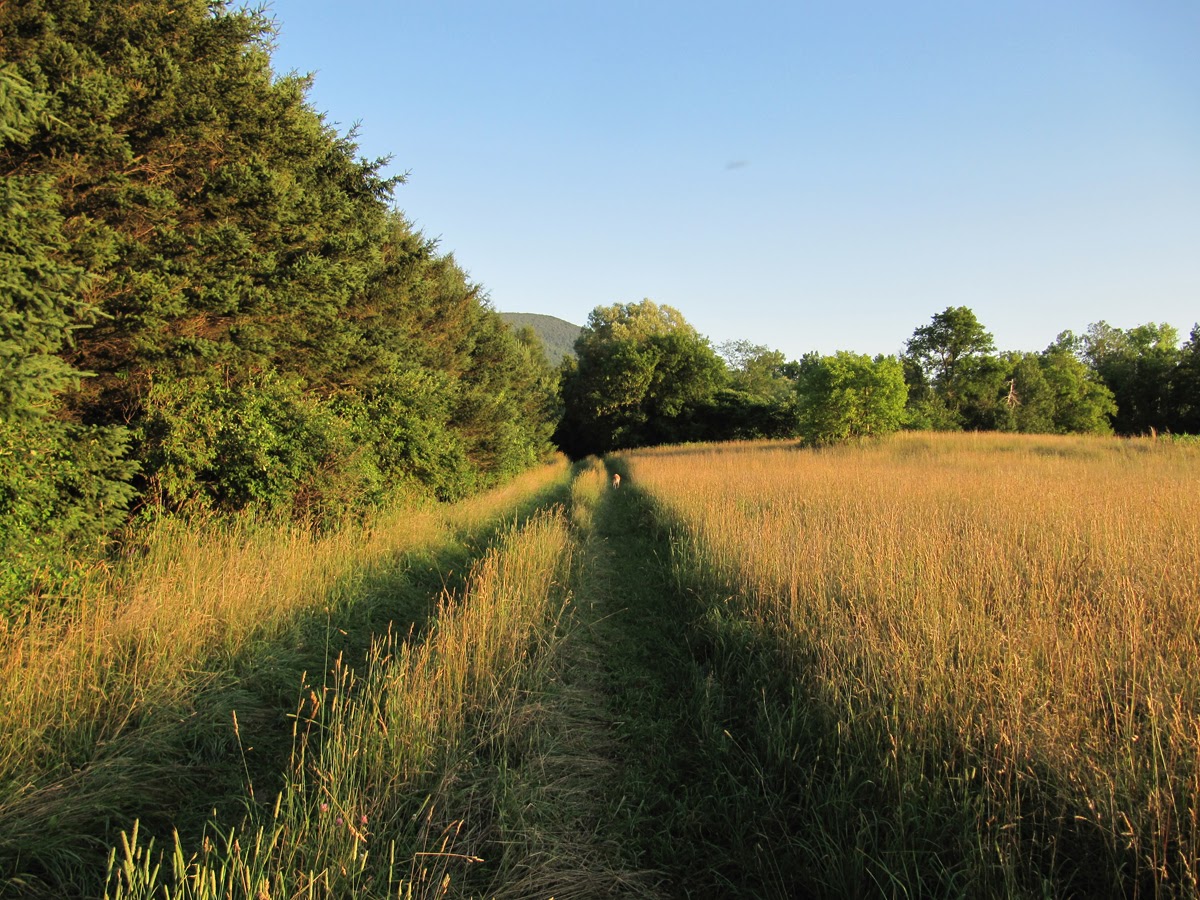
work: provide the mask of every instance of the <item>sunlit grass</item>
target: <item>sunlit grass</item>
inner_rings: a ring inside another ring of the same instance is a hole
[[[455,874],[481,860],[474,839],[489,823],[471,821],[471,809],[455,809],[454,777],[480,742],[501,742],[514,723],[523,685],[534,685],[557,637],[571,542],[563,515],[554,511],[510,532],[473,568],[462,596],[446,596],[427,639],[416,644],[391,633],[374,642],[364,667],[339,658],[325,684],[305,688],[296,717],[296,741],[290,773],[270,821],[229,832],[188,852],[176,840],[169,869],[154,870],[154,849],[134,832],[113,852],[108,897],[158,897],[163,890],[200,897],[253,896],[443,896]]]
[[[273,657],[291,652],[314,621],[337,625],[370,618],[375,607],[386,619],[408,568],[431,559],[442,548],[496,528],[533,499],[567,483],[569,468],[561,458],[467,504],[451,507],[423,504],[391,510],[364,524],[353,524],[319,535],[298,527],[240,523],[199,524],[165,520],[141,537],[142,551],[90,580],[86,593],[68,606],[36,611],[0,634],[0,857],[53,879],[74,879],[88,848],[106,841],[98,829],[132,804],[144,809],[171,802],[194,773],[180,767],[188,756],[233,742],[230,714],[238,702],[239,680],[249,667],[271,672]]]
[[[667,519],[677,522],[674,553],[681,580],[717,604],[710,615],[758,630],[757,646],[778,655],[808,710],[764,710],[758,717],[762,746],[774,749],[776,766],[824,771],[828,808],[853,807],[856,790],[881,805],[855,813],[873,823],[855,838],[851,822],[839,866],[855,855],[872,878],[930,885],[928,868],[945,867],[942,888],[957,878],[991,893],[1074,889],[1190,895],[1198,890],[1200,763],[1200,452],[1194,447],[1141,440],[902,435],[884,444],[816,452],[778,444],[644,451],[628,455],[629,482],[650,494]],[[802,757],[799,719],[825,734],[811,739],[834,758],[815,763]],[[826,822],[822,853],[839,840],[835,825]],[[956,846],[921,846],[955,833]]]
[[[1159,440],[903,435],[879,444],[817,451],[766,442],[639,451],[611,460],[626,478],[614,492],[600,462],[543,469],[502,491],[455,508],[417,507],[324,535],[269,527],[189,529],[167,524],[76,608],[36,618],[6,633],[0,673],[0,855],[20,862],[9,892],[97,882],[96,856],[112,850],[109,896],[491,896],[638,877],[620,848],[606,847],[597,793],[622,782],[600,688],[659,698],[654,712],[625,709],[643,733],[685,735],[692,745],[668,748],[686,784],[653,785],[671,818],[657,848],[690,834],[698,884],[734,883],[837,896],[1196,896],[1200,839],[1200,515],[1200,447]],[[189,757],[229,762],[245,796],[172,836],[170,812],[189,788]],[[572,638],[562,616],[577,537],[591,556],[620,545],[623,566],[577,565],[573,577],[593,617],[601,597],[625,625]],[[662,625],[652,660],[597,640]],[[683,599],[636,594],[668,555]],[[273,724],[249,681],[273,677],[282,705]],[[533,513],[551,499],[570,502],[569,512]],[[667,679],[668,648],[687,671]],[[666,545],[650,532],[655,517],[671,531]],[[159,811],[130,831],[131,813]],[[274,727],[282,748],[259,746]]]

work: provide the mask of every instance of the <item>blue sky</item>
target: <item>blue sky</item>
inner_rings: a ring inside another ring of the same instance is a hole
[[[713,343],[745,338],[797,358],[808,350],[898,353],[914,329],[948,306],[969,305],[1003,349],[1042,350],[1061,331],[1103,320],[1120,327],[1167,321],[1185,334],[1200,317],[1200,4],[1193,0],[910,0],[906,2],[515,2],[274,0],[276,70],[315,73],[310,102],[343,132],[357,122],[362,155],[392,157],[391,173],[409,173],[395,203],[484,286],[497,310],[545,313],[583,324],[594,306],[649,299],[677,307]]]

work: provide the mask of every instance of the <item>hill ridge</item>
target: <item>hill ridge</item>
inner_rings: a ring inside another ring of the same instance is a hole
[[[501,312],[499,317],[511,327],[517,329],[527,326],[532,328],[542,342],[547,359],[552,365],[557,366],[564,356],[575,358],[574,343],[583,327],[560,318],[548,314],[513,312]]]

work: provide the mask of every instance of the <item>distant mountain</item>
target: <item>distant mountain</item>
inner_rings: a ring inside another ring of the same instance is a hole
[[[557,366],[564,356],[574,357],[574,343],[583,327],[549,315],[526,313],[499,313],[500,317],[515,330],[527,326],[531,327],[542,341],[547,358],[552,366]]]

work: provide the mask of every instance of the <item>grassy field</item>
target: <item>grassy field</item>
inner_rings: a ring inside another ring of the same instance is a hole
[[[911,435],[871,446],[815,452],[762,444],[637,452],[624,459],[629,484],[645,492],[669,534],[678,585],[695,596],[696,647],[710,658],[716,683],[735,686],[724,728],[736,750],[727,791],[759,794],[757,828],[789,884],[826,896],[1197,896],[1200,873],[1200,513],[1200,452],[1162,441]]]
[[[336,744],[327,739],[346,727],[348,699],[365,683],[385,683],[407,671],[454,670],[458,679],[426,686],[446,703],[468,704],[462,695],[483,690],[452,657],[453,628],[495,631],[495,640],[518,640],[501,629],[523,627],[523,620],[482,624],[469,614],[446,615],[460,595],[483,598],[512,588],[512,578],[534,579],[524,590],[544,606],[560,562],[540,557],[536,575],[519,568],[543,543],[555,549],[560,515],[523,527],[528,516],[566,498],[571,472],[564,461],[529,474],[499,491],[458,506],[401,509],[370,523],[316,536],[302,530],[262,526],[206,528],[163,524],[144,549],[113,571],[97,573],[90,593],[71,608],[33,614],[0,635],[0,896],[95,896],[118,832],[140,819],[140,835],[170,840],[174,830],[206,849],[222,843],[212,828],[235,834],[243,817],[264,817],[277,795],[292,818],[312,804],[345,805],[345,816],[369,814],[337,795]],[[421,769],[424,744],[450,745],[461,710],[439,709],[431,738],[413,739],[407,760],[388,761],[388,768]],[[318,878],[329,852],[318,840],[297,879]],[[234,853],[224,878],[249,877],[251,864]],[[476,654],[509,653],[463,634]],[[263,854],[252,864],[275,877]],[[256,840],[273,839],[270,826]],[[114,895],[136,896],[132,886]]]
[[[212,898],[619,897],[1200,897],[1200,760],[1200,448],[1165,441],[910,434],[872,445],[815,451],[768,443],[662,448],[543,468],[467,505],[409,508],[323,535],[265,526],[163,526],[71,608],[35,613],[0,634],[0,897]]]

